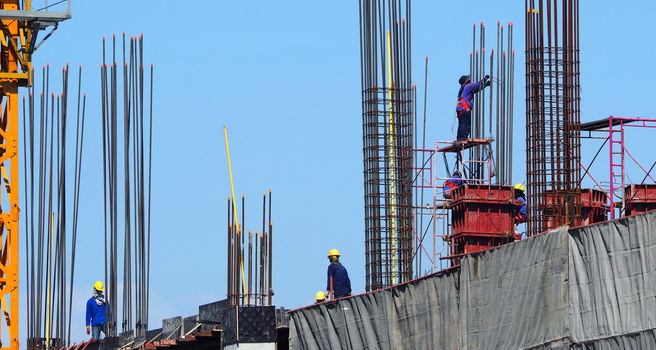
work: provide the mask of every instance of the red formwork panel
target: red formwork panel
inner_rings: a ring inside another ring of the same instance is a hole
[[[462,256],[480,251],[497,247],[522,238],[515,234],[514,221],[515,201],[513,188],[509,186],[495,185],[463,185],[453,192],[453,198],[449,205],[452,220],[451,235],[447,238],[451,243],[451,255],[445,258],[451,261],[452,266],[458,265]]]
[[[486,237],[473,236],[464,234],[452,239],[453,255],[441,259],[450,259],[452,267],[460,264],[460,260],[463,256],[481,251],[488,250],[521,239],[520,236],[508,236]]]
[[[569,224],[569,222],[563,222],[564,220],[563,216],[558,211],[558,209],[565,210],[565,206],[566,198],[569,195],[562,192],[547,191],[545,194],[545,204],[539,209],[541,209],[543,225],[545,230],[549,230],[554,229],[563,225]],[[582,226],[584,220],[580,217],[575,217],[573,227]],[[590,199],[594,199],[591,196]]]
[[[581,207],[582,225],[587,225],[602,222],[608,220],[608,210],[607,202],[608,198],[606,193],[600,190],[592,189],[581,189]]]
[[[654,210],[656,210],[656,184],[632,184],[625,187],[624,194],[625,214],[626,216],[639,214]]]
[[[458,188],[453,194],[453,198],[449,205],[452,212],[452,237],[464,234],[474,234],[496,236],[504,236],[514,234],[514,212],[515,208],[514,199],[514,190],[511,186],[491,185],[465,185]]]

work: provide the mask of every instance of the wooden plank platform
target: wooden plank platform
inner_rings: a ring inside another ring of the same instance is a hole
[[[457,152],[474,147],[482,145],[486,145],[492,143],[494,139],[482,139],[478,138],[476,139],[468,139],[459,141],[455,141],[450,145],[438,148],[437,152],[453,153]]]

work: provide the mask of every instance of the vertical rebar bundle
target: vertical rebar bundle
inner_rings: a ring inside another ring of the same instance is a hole
[[[69,343],[71,325],[77,229],[84,135],[86,96],[81,94],[82,68],[79,68],[77,94],[77,119],[75,123],[75,150],[73,163],[67,157],[71,144],[67,137],[72,130],[68,123],[69,72],[66,66],[62,71],[62,93],[50,92],[50,67],[43,67],[40,98],[37,105],[35,101],[34,87],[30,87],[28,101],[23,96],[23,163],[25,190],[22,208],[25,226],[25,257],[27,312],[27,348],[31,349],[60,346]],[[67,208],[72,198],[68,195],[71,190],[67,185],[71,163],[73,164],[72,213]]]
[[[227,299],[230,306],[245,306],[272,305],[273,290],[272,283],[272,258],[273,236],[272,232],[273,226],[271,217],[272,205],[272,193],[270,189],[267,196],[264,192],[262,204],[262,232],[255,231],[254,235],[248,230],[248,241],[246,242],[243,228],[245,224],[245,197],[242,195],[241,208],[241,215],[238,215],[237,205],[228,198],[228,213],[227,240],[228,244],[227,261]]]
[[[513,26],[511,22],[507,24],[504,44],[504,26],[497,22],[496,49],[492,49],[488,57],[486,53],[486,26],[481,22],[478,37],[475,23],[473,27],[472,48],[470,55],[470,75],[473,82],[480,81],[488,74],[493,83],[487,93],[485,88],[475,97],[471,122],[471,137],[476,139],[491,138],[495,139],[494,154],[494,172],[497,184],[512,184],[513,115],[514,89],[514,60],[515,54],[513,48]],[[469,154],[470,160],[474,160],[477,166],[469,171],[467,178],[480,180],[485,178],[484,163],[490,157],[488,149],[477,147],[470,150]]]
[[[360,26],[362,104],[365,213],[366,290],[374,290],[410,280],[412,276],[413,225],[412,210],[413,140],[413,120],[414,110],[411,79],[411,0],[359,0]]]
[[[117,336],[118,304],[118,287],[122,286],[121,332],[133,331],[135,336],[144,335],[148,327],[148,323],[151,222],[151,187],[153,96],[153,66],[150,67],[150,92],[149,100],[144,99],[145,79],[143,59],[143,36],[130,38],[128,43],[124,34],[122,40],[122,89],[119,85],[116,37],[111,38],[111,63],[106,64],[106,43],[103,37],[103,62],[101,66],[102,128],[104,182],[104,208],[105,276],[106,296],[109,307],[107,313],[107,336]],[[119,236],[121,224],[123,236],[122,283],[119,285]],[[123,212],[123,219],[118,218],[120,208]],[[147,102],[149,106],[148,116],[145,111]],[[123,173],[123,177],[119,179],[119,168]]]
[[[580,196],[580,125],[579,16],[579,0],[552,1],[548,0],[527,0],[525,4],[526,14],[526,144],[528,201],[528,235],[534,235],[551,228],[566,224],[575,225],[580,222],[581,201]]]

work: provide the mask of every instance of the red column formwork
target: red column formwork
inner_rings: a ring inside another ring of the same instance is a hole
[[[515,201],[513,188],[509,186],[497,185],[465,185],[460,187],[453,192],[453,197],[449,205],[452,221],[451,234],[446,240],[451,243],[451,255],[446,258],[451,260],[452,266],[459,265],[460,256],[500,246],[521,238],[515,235],[514,222]]]
[[[577,218],[573,216],[573,227],[583,226],[600,222],[607,221],[608,209],[606,204],[608,196],[605,192],[593,189],[581,189],[581,217]],[[554,229],[561,225],[555,220],[553,206],[557,203],[568,202],[565,193],[550,191],[546,193],[546,202],[543,211],[544,215],[542,219],[546,230]],[[574,215],[574,211],[568,209],[568,213]],[[573,206],[568,206],[568,208],[573,208]]]
[[[656,184],[632,184],[625,187],[624,194],[625,216],[641,214],[649,211],[656,210]]]
[[[551,230],[564,225],[570,222],[571,227],[583,226],[582,214],[581,216],[576,215],[576,199],[573,197],[577,195],[562,191],[545,191],[545,204],[541,208],[540,212],[543,214],[542,219],[544,232]],[[565,214],[568,220],[563,220],[562,210],[563,212],[563,204],[565,207]]]
[[[606,203],[607,203],[608,197],[606,193],[600,190],[590,189],[581,189],[581,207],[582,225],[587,225],[607,221],[609,209]]]

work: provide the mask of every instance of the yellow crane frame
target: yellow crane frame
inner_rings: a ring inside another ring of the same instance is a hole
[[[3,312],[5,324],[9,334],[9,345],[2,344],[2,328],[0,325],[0,349],[19,350],[19,211],[19,162],[18,149],[19,127],[19,101],[18,88],[32,86],[32,54],[36,48],[36,37],[39,31],[50,26],[56,27],[57,23],[70,18],[70,3],[66,13],[56,13],[44,11],[32,11],[31,0],[24,0],[21,10],[19,0],[0,0],[0,171],[4,185],[5,191],[0,190],[0,308]]]

